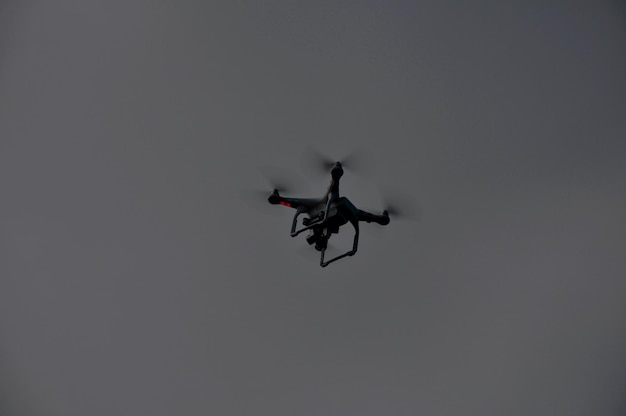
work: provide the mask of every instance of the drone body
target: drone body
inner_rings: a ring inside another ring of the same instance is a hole
[[[292,224],[290,236],[294,237],[305,231],[309,231],[307,243],[314,246],[321,253],[320,266],[325,267],[331,263],[344,257],[354,255],[358,249],[359,227],[359,221],[375,222],[381,225],[388,225],[390,220],[387,210],[380,214],[374,214],[358,209],[345,197],[339,197],[339,183],[343,173],[343,168],[340,162],[335,162],[331,170],[331,183],[324,197],[319,199],[303,198],[294,198],[284,197],[275,189],[268,198],[269,204],[278,204],[296,209]],[[330,236],[339,232],[340,227],[348,223],[352,224],[355,232],[352,249],[329,260],[324,259]],[[302,213],[308,216],[302,220],[303,227],[296,231],[298,218]]]

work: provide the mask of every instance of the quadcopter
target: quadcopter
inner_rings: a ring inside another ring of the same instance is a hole
[[[321,253],[320,266],[325,267],[338,260],[348,256],[352,256],[357,252],[359,237],[359,222],[364,221],[368,223],[374,222],[384,226],[390,223],[389,210],[385,210],[380,214],[371,213],[357,208],[348,198],[339,195],[339,182],[344,173],[342,162],[334,162],[330,170],[331,182],[325,195],[321,198],[294,198],[281,196],[277,188],[268,196],[268,203],[275,205],[282,205],[296,210],[291,227],[291,237],[295,237],[304,232],[309,231],[306,241],[310,245],[314,245],[315,249]],[[333,234],[337,234],[342,226],[351,223],[354,229],[354,236],[352,248],[346,252],[330,259],[325,261],[325,255],[329,240]],[[302,227],[298,230],[298,218],[303,214],[307,215],[302,220]]]

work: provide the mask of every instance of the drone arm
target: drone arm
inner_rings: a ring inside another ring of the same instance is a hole
[[[302,198],[296,198],[284,197],[279,194],[277,190],[274,190],[268,198],[268,203],[275,205],[281,205],[292,208],[297,209],[301,209],[301,208],[305,211],[320,204],[320,199]]]
[[[385,225],[389,224],[390,220],[388,213],[385,211],[381,214],[375,214],[365,211],[359,209],[357,212],[357,217],[359,221],[364,221],[369,223],[371,222],[375,222],[381,225]]]
[[[307,206],[309,201],[308,199],[283,197],[276,193],[272,193],[268,199],[268,203],[276,205],[281,205],[297,209]]]

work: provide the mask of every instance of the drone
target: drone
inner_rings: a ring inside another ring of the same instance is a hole
[[[359,222],[363,221],[369,223],[373,222],[382,225],[388,225],[390,221],[389,211],[385,210],[380,214],[375,214],[359,209],[347,198],[339,195],[339,182],[344,173],[342,163],[338,161],[333,163],[330,170],[331,182],[325,195],[321,198],[295,198],[280,196],[278,189],[274,189],[267,199],[270,204],[286,206],[296,210],[291,227],[290,237],[295,237],[304,232],[309,231],[306,241],[321,253],[320,266],[325,267],[338,260],[348,256],[352,256],[357,252],[359,237]],[[352,248],[346,252],[326,260],[325,255],[329,240],[333,234],[337,234],[342,226],[351,223],[354,229],[354,236]],[[303,214],[307,216],[302,219],[302,227],[298,230],[298,218]]]

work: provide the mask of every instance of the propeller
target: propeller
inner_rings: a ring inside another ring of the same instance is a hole
[[[390,190],[388,189],[382,192],[383,207],[382,214],[387,213],[391,219],[390,225],[381,227],[376,224],[372,225],[366,224],[362,227],[364,233],[377,238],[383,238],[389,230],[388,227],[394,227],[394,222],[398,220],[403,221],[418,221],[421,217],[420,208],[413,198],[396,189]],[[376,210],[368,210],[369,212],[380,213],[380,209]]]
[[[278,167],[273,167],[266,166],[257,168],[269,187],[269,191],[276,190],[280,193],[288,193],[300,192],[309,188],[305,180],[299,175],[289,169]]]
[[[389,215],[391,217],[395,219],[410,220],[419,220],[421,216],[418,204],[416,203],[414,199],[398,189],[391,188],[393,189],[387,189],[382,192],[383,196],[383,205],[384,209]]]
[[[368,176],[369,173],[374,170],[374,158],[369,151],[362,147],[357,149],[340,159],[334,159],[324,154],[313,148],[310,148],[303,154],[301,159],[303,168],[317,175],[327,175],[337,161],[341,162],[343,168],[349,170],[354,173],[361,176]]]
[[[414,198],[397,188],[388,188],[381,192],[383,203],[383,213],[387,213],[392,220],[390,227],[395,220],[412,221],[418,221],[421,217],[421,213],[418,205]],[[362,227],[365,232],[379,238],[386,235],[387,227],[371,226]],[[380,210],[369,210],[369,212],[380,212]]]
[[[271,193],[275,190],[280,193],[291,194],[297,192],[303,192],[309,189],[308,183],[297,173],[289,169],[281,167],[276,167],[265,166],[258,167],[259,175],[268,186],[263,189],[244,189],[240,190],[240,194],[243,200],[253,209],[268,213],[276,213],[280,212],[270,205],[267,200]]]

